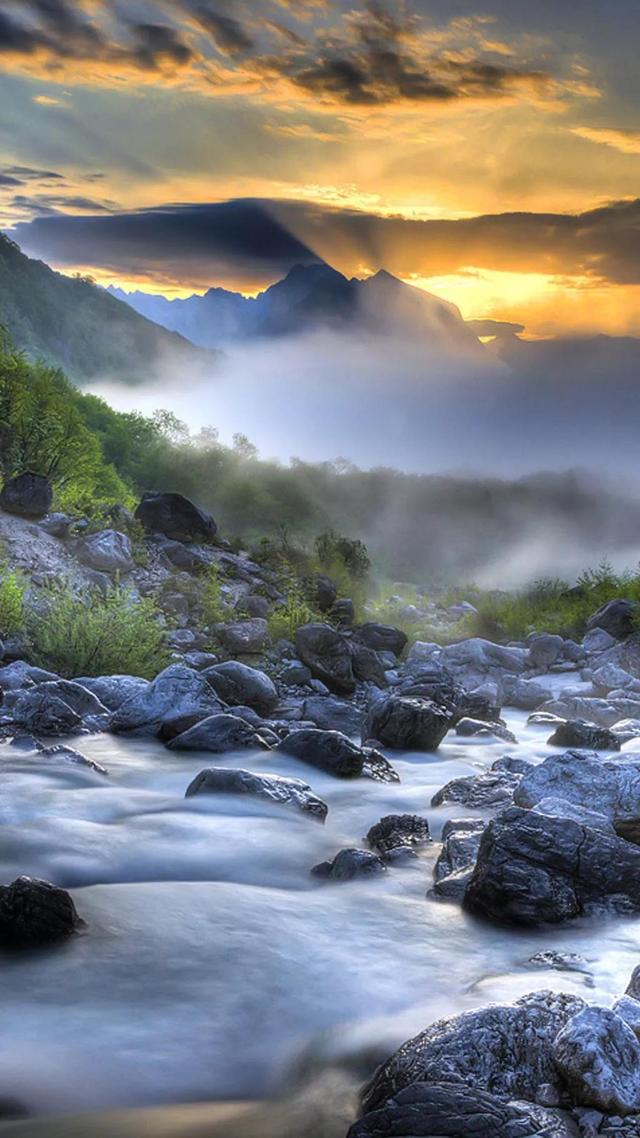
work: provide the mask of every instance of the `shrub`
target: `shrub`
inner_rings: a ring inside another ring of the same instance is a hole
[[[269,633],[274,642],[279,639],[294,640],[297,629],[306,624],[316,621],[325,619],[314,610],[305,598],[302,585],[298,582],[288,583],[285,603],[275,609],[269,620]]]
[[[164,630],[159,611],[150,598],[138,599],[123,589],[113,587],[105,596],[97,592],[77,596],[66,586],[51,587],[41,605],[28,614],[26,623],[30,657],[38,664],[66,677],[123,673],[152,678],[169,663],[169,654],[165,645]]]
[[[22,578],[16,571],[9,569],[8,564],[0,564],[0,638],[7,638],[22,630],[24,619],[24,597],[26,590],[26,585]]]
[[[219,571],[217,565],[212,564],[209,568],[203,581],[201,599],[201,606],[203,623],[208,626],[224,622],[229,619],[230,612],[223,603]]]

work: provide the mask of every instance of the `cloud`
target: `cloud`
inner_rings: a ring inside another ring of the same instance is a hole
[[[225,202],[196,205],[176,205],[97,217],[42,217],[15,225],[11,234],[26,252],[61,266],[104,268],[123,279],[138,276],[141,264],[157,279],[196,287],[223,281],[254,287],[272,282],[296,263],[322,258],[349,275],[384,267],[402,277],[430,277],[466,271],[470,266],[482,269],[578,277],[586,287],[604,281],[620,284],[640,284],[640,199],[614,203],[576,215],[557,213],[507,213],[450,220],[416,220],[305,202],[238,199]]]
[[[244,25],[237,19],[226,14],[221,13],[218,8],[203,2],[197,2],[190,6],[196,20],[201,27],[210,33],[217,48],[224,55],[234,56],[248,52],[254,47],[254,40]]]
[[[640,130],[616,128],[602,128],[576,127],[572,129],[572,133],[591,142],[608,146],[626,154],[640,154]]]

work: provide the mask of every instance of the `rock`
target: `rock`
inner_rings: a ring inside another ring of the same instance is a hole
[[[355,680],[349,642],[345,636],[328,624],[312,623],[301,627],[296,631],[295,642],[296,652],[301,661],[308,666],[313,676],[325,683],[331,692],[340,695],[351,695],[355,689]]]
[[[306,762],[340,778],[368,776],[380,781],[398,781],[398,776],[383,755],[369,747],[360,747],[340,732],[307,728],[300,730],[294,730],[279,743],[277,749],[282,753],[291,755],[301,761]]]
[[[424,666],[433,663],[439,656],[441,650],[439,645],[434,642],[415,641],[411,646],[407,654],[404,664],[406,671],[410,673],[421,670]]]
[[[352,627],[355,621],[355,606],[353,600],[348,598],[336,600],[331,611],[332,618],[339,627],[343,629],[347,629]]]
[[[598,727],[580,720],[561,722],[547,741],[549,745],[571,748],[584,748],[592,750],[598,750],[619,751],[621,746],[618,736],[612,731],[606,728]]]
[[[454,713],[430,700],[401,696],[391,695],[376,702],[369,710],[362,729],[362,739],[374,739],[384,746],[394,749],[426,751],[436,750],[452,724]]]
[[[546,702],[552,699],[552,693],[550,689],[532,680],[527,680],[519,678],[509,689],[505,699],[507,706],[523,710],[534,711]]]
[[[522,776],[515,772],[495,770],[487,770],[477,775],[465,776],[450,781],[431,798],[431,807],[438,807],[448,803],[456,803],[472,809],[501,808],[511,803]]]
[[[434,885],[430,895],[440,900],[454,900],[461,903],[463,897],[476,861],[481,839],[486,823],[480,819],[456,819],[446,822],[442,832],[442,849],[434,867]]]
[[[600,607],[587,621],[587,632],[596,629],[602,629],[616,640],[623,640],[637,629],[640,616],[640,605],[635,602],[623,599],[617,599],[609,602]]]
[[[30,687],[46,682],[61,678],[55,674],[31,665],[21,660],[17,660],[0,668],[0,691],[12,691]]]
[[[257,594],[251,594],[241,599],[236,607],[238,608],[248,616],[254,618],[268,619],[270,612],[270,604],[266,597],[261,596]]]
[[[233,794],[248,795],[262,799],[272,803],[290,806],[319,820],[324,822],[328,812],[328,806],[314,794],[310,786],[302,780],[271,775],[256,774],[244,769],[209,768],[200,772],[188,786],[185,798],[206,794]]]
[[[179,493],[159,492],[146,492],[135,512],[135,516],[147,530],[159,533],[179,542],[210,542],[215,538],[217,526],[210,514],[204,512],[188,499]]]
[[[367,842],[371,849],[384,858],[392,851],[402,848],[413,848],[423,846],[430,842],[429,824],[427,819],[411,814],[394,815],[385,815],[373,826],[369,830],[366,836]]]
[[[264,618],[255,617],[245,620],[229,622],[218,626],[216,630],[218,639],[225,650],[230,656],[241,655],[256,655],[261,653],[267,645],[269,639],[268,624]]]
[[[616,638],[612,636],[602,628],[593,628],[591,631],[587,632],[582,641],[582,649],[588,655],[598,655],[603,652],[616,646]]]
[[[568,1116],[531,1103],[509,1101],[486,1092],[459,1084],[434,1081],[428,1085],[415,1082],[352,1125],[346,1138],[464,1138],[577,1138],[579,1132]]]
[[[555,715],[565,720],[571,720],[578,719],[604,727],[612,727],[619,719],[627,717],[640,717],[640,698],[632,699],[614,699],[610,697],[605,700],[563,693],[561,697],[545,704],[541,710]]]
[[[199,672],[180,664],[169,666],[142,690],[125,701],[114,713],[111,722],[111,730],[117,733],[151,736],[158,735],[163,725],[190,715],[202,719],[222,710],[222,705],[205,677]]]
[[[468,717],[473,719],[480,720],[484,723],[495,723],[500,721],[500,707],[496,702],[494,694],[480,689],[469,692],[460,689],[455,708],[455,713],[458,718]]]
[[[552,1045],[559,1031],[586,1006],[579,997],[543,991],[525,996],[512,1005],[494,1005],[438,1021],[399,1048],[376,1072],[363,1094],[364,1113],[380,1108],[404,1088],[416,1083],[428,1085],[454,1083],[462,1088],[466,1086],[475,1093],[487,1091],[507,1099],[524,1099],[533,1102],[540,1087],[544,1085],[558,1086],[559,1079],[552,1055]]]
[[[189,546],[180,541],[165,540],[160,547],[161,553],[167,561],[169,567],[192,574],[208,569],[210,562],[204,553],[196,547]]]
[[[79,560],[85,565],[94,570],[110,574],[117,573],[129,573],[134,567],[131,543],[127,535],[114,530],[104,530],[82,539],[77,551]]]
[[[354,640],[350,645],[353,673],[356,679],[361,681],[375,684],[378,688],[383,689],[388,686],[384,665],[381,660],[379,654]]]
[[[14,721],[26,730],[40,736],[60,736],[75,733],[82,725],[82,717],[60,697],[42,689],[47,685],[41,685],[21,693],[19,702],[9,710]]]
[[[552,817],[514,807],[507,810],[488,825],[482,837],[476,865],[464,897],[464,908],[500,923],[536,926],[545,923],[557,923],[577,916],[597,906],[606,905],[629,912],[640,910],[640,848],[622,839],[565,818]]]
[[[554,634],[540,634],[529,640],[529,657],[531,665],[538,670],[545,672],[553,665],[557,663],[563,653],[564,647],[564,641],[562,637]]]
[[[13,478],[6,481],[0,494],[0,508],[6,512],[28,518],[42,518],[49,512],[53,498],[53,494],[50,482],[45,476],[29,472],[25,472]]]
[[[640,817],[640,762],[620,761],[601,761],[596,755],[577,751],[569,751],[561,755],[551,755],[539,765],[533,767],[523,778],[513,795],[516,806],[531,808],[546,798],[562,799],[591,810],[596,804],[599,812],[612,820],[632,821]]]
[[[614,1003],[612,1010],[617,1015],[631,1028],[636,1038],[640,1038],[640,1001],[626,994],[625,994]]]
[[[575,953],[560,952],[555,950],[541,950],[530,957],[528,963],[539,967],[552,969],[558,971],[563,971],[589,973],[588,964],[585,958]]]
[[[229,661],[206,669],[202,673],[222,701],[232,706],[247,705],[263,716],[268,716],[278,703],[278,694],[274,683],[264,672],[237,661]]]
[[[440,661],[465,688],[472,688],[482,685],[487,678],[493,679],[502,691],[504,679],[510,679],[523,673],[528,661],[528,651],[523,648],[502,646],[481,638],[472,638],[446,646],[440,653]]]
[[[598,695],[606,695],[615,689],[622,689],[626,692],[640,692],[640,681],[623,668],[612,662],[595,669],[592,676],[592,683]]]
[[[310,669],[300,661],[294,660],[286,665],[281,671],[278,677],[281,683],[287,686],[306,686],[312,678]]]
[[[517,743],[516,737],[504,724],[498,723],[488,723],[467,717],[458,720],[455,727],[456,734],[461,737],[481,737],[506,741],[512,743]]]
[[[10,694],[5,701],[9,705],[13,719],[27,729],[37,733],[32,721],[34,716],[40,715],[44,700],[57,699],[69,706],[78,716],[87,721],[89,726],[105,727],[108,717],[108,709],[101,702],[94,693],[76,681],[56,679],[40,683],[37,687]]]
[[[80,677],[73,681],[94,694],[104,707],[111,711],[115,711],[127,700],[146,691],[149,685],[149,681],[140,677],[121,674],[115,674],[110,676],[92,677]]]
[[[446,669],[437,663],[433,662],[414,669],[399,686],[396,694],[413,698],[428,699],[449,710],[453,713],[455,721],[462,717],[472,715],[471,708],[475,705],[488,709],[488,701],[482,700],[480,702],[471,695],[467,695]],[[481,714],[478,718],[484,718]]]
[[[395,627],[377,622],[370,622],[357,626],[354,630],[354,635],[360,643],[375,651],[388,651],[397,657],[401,655],[408,642],[406,634]]]
[[[556,1038],[553,1047],[555,1063],[565,1082],[575,1105],[594,1107],[603,1112],[623,1116],[640,1112],[640,1045],[633,1031],[621,1017],[607,1007],[589,1006],[582,1010],[565,1025]]]
[[[351,880],[358,877],[377,875],[385,872],[387,868],[383,859],[370,851],[354,848],[342,849],[332,860],[320,863],[313,867],[311,871],[312,875],[321,878],[342,881]]]
[[[8,885],[0,886],[0,946],[6,949],[33,949],[67,939],[82,926],[70,894],[48,882],[22,875]]]
[[[313,696],[305,699],[302,705],[302,717],[315,723],[318,728],[325,730],[336,730],[351,736],[360,735],[364,714],[362,710],[354,704],[345,700],[333,696],[321,697]]]
[[[330,612],[337,598],[337,586],[330,577],[321,573],[314,573],[303,580],[303,587],[312,607],[322,613]]]
[[[199,750],[219,753],[244,747],[270,749],[268,743],[251,724],[239,717],[224,713],[216,713],[203,719],[168,741],[167,746],[174,750]]]
[[[58,512],[47,514],[40,522],[40,528],[50,535],[61,540],[66,540],[69,536],[71,527],[74,521],[72,517],[63,513]]]
[[[606,814],[569,802],[565,799],[555,798],[546,798],[539,802],[532,808],[533,812],[559,818],[568,818],[579,823],[615,836],[616,831]]]

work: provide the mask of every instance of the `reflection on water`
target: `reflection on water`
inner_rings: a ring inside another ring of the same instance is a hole
[[[82,750],[109,768],[108,780],[75,766],[53,768],[45,762],[3,747],[1,881],[28,872],[70,888],[88,931],[53,953],[4,960],[0,974],[0,1094],[20,1099],[32,1112],[51,1113],[213,1099],[254,1099],[277,1092],[291,1067],[367,1056],[372,1061],[439,1016],[517,996],[536,987],[562,988],[607,1001],[620,991],[638,960],[640,921],[617,918],[538,932],[511,932],[475,922],[455,908],[425,899],[437,846],[408,867],[391,869],[384,878],[323,887],[309,879],[309,867],[347,845],[359,845],[368,828],[385,812],[426,813],[436,838],[445,819],[465,812],[452,806],[431,810],[430,795],[450,778],[474,772],[515,747],[504,743],[445,742],[436,759],[407,753],[394,759],[401,785],[337,781],[286,756],[261,752],[216,756],[215,763],[304,777],[330,806],[326,826],[288,810],[237,798],[183,799],[184,791],[207,756],[176,756],[152,741],[124,740],[105,735],[82,739]],[[546,948],[579,953],[588,961],[587,972],[558,972],[534,967],[528,958]],[[524,714],[514,713],[509,722],[521,741],[517,754],[537,760],[545,756],[547,727],[526,727]]]

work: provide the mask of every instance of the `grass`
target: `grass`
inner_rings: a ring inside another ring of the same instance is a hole
[[[0,639],[11,637],[22,630],[24,623],[24,599],[26,591],[26,583],[19,573],[9,568],[8,563],[1,563],[0,568]]]

